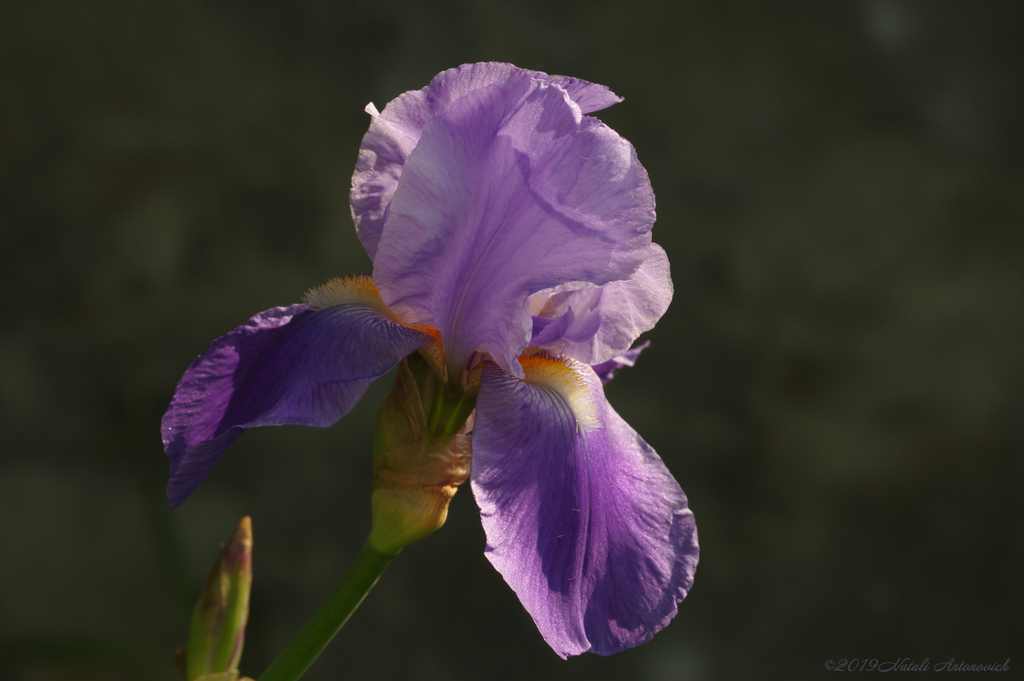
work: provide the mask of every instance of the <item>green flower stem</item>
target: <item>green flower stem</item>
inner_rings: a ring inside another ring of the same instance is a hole
[[[353,566],[324,603],[282,652],[259,677],[257,681],[293,681],[299,678],[333,638],[360,604],[394,556],[384,555],[366,543],[363,547]]]

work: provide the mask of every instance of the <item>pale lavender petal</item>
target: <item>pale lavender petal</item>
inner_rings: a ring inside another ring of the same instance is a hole
[[[613,358],[602,363],[592,367],[595,372],[604,385],[614,378],[615,371],[623,367],[633,367],[642,351],[650,345],[650,341],[645,341],[619,356]]]
[[[398,324],[380,311],[364,305],[350,304],[314,311],[303,305],[275,308],[257,314],[244,325],[215,340],[209,349],[194,361],[181,380],[167,412],[163,417],[161,433],[172,471],[166,494],[172,507],[179,505],[207,475],[227,447],[247,428],[270,425],[293,424],[326,427],[337,421],[354,406],[368,387],[403,358],[432,339],[427,333]]]
[[[602,110],[623,101],[623,98],[617,95],[606,86],[567,76],[550,76],[537,72],[530,72],[536,77],[548,78],[550,82],[565,89],[569,96],[579,107],[582,113],[587,114]]]
[[[537,367],[524,359],[527,381],[519,380],[487,362],[482,375],[473,435],[472,490],[479,506],[487,539],[486,557],[509,583],[549,644],[562,658],[590,651],[605,655],[644,643],[669,622],[691,587],[699,553],[695,523],[684,494],[657,454],[607,405],[599,379],[588,367],[569,360]]]
[[[376,251],[373,277],[385,302],[406,321],[438,328],[444,340],[450,369],[461,371],[464,360],[475,350],[483,350],[505,369],[519,374],[516,358],[530,341],[532,324],[527,300],[532,293],[576,282],[600,285],[630,277],[646,258],[654,216],[654,200],[649,181],[630,144],[596,119],[584,117],[561,88],[523,75],[461,96],[444,114],[429,121],[407,161]]]
[[[566,329],[566,343],[552,342],[551,347],[560,347],[562,352],[586,364],[596,365],[625,352],[642,333],[651,329],[665,312],[671,301],[673,289],[667,255],[661,247],[652,243],[647,250],[643,264],[629,279],[610,283],[602,287],[555,293],[547,301],[541,313],[543,317],[557,318],[572,310],[575,322]],[[588,336],[584,333],[592,328],[595,332]]]
[[[352,183],[350,199],[357,233],[372,261],[375,257],[385,215],[401,176],[404,163],[417,143],[424,127],[429,120],[445,113],[455,100],[475,90],[523,76],[553,83],[563,88],[584,114],[603,109],[623,100],[605,86],[566,76],[549,76],[541,72],[520,69],[510,64],[490,62],[464,65],[442,72],[424,89],[406,92],[392,101],[379,114],[371,105],[366,108],[373,117],[368,131],[363,139]]]

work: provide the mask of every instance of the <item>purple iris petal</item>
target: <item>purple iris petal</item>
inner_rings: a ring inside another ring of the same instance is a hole
[[[429,120],[404,166],[375,253],[374,280],[385,303],[409,323],[430,325],[441,332],[450,369],[460,372],[469,353],[481,349],[503,368],[520,375],[515,359],[530,341],[531,323],[527,301],[532,293],[576,282],[600,285],[632,276],[648,254],[655,202],[648,178],[631,145],[598,120],[583,116],[563,88],[521,73],[501,82],[474,90],[454,101],[444,113]]]
[[[596,365],[625,352],[642,333],[651,329],[665,312],[671,301],[673,290],[667,256],[661,247],[652,243],[645,254],[645,261],[629,279],[610,283],[602,287],[555,293],[547,301],[542,312],[543,316],[555,318],[573,310],[575,322],[566,329],[566,343],[562,344],[562,352],[584,363]],[[585,334],[592,329],[593,333]]]
[[[615,371],[623,367],[633,367],[642,351],[650,345],[650,340],[645,342],[631,349],[619,356],[615,357],[600,364],[591,367],[604,385],[614,378]]]
[[[525,360],[527,380],[519,380],[489,363],[483,368],[473,436],[472,490],[479,506],[487,538],[486,556],[517,594],[547,642],[562,658],[588,651],[608,655],[645,642],[670,621],[691,586],[698,557],[696,528],[684,494],[658,456],[607,403],[597,376],[590,368],[570,360]]]
[[[574,307],[563,307],[564,312],[555,318],[536,316],[532,316],[533,330],[530,345],[547,350],[554,355],[561,355],[566,347],[572,344],[586,341],[593,337],[600,328],[600,317],[594,309],[589,309],[585,306],[578,306],[581,313],[580,317],[576,317]],[[600,289],[591,289],[596,292]]]
[[[573,310],[570,310],[557,318],[533,317],[532,335],[530,345],[543,346],[559,340],[563,338],[574,320]]]
[[[623,101],[606,87],[578,79],[524,70],[506,63],[478,63],[465,65],[440,73],[426,88],[405,93],[391,102],[378,114],[371,104],[367,109],[373,116],[370,127],[363,139],[352,183],[351,202],[357,233],[370,258],[374,260],[386,212],[400,179],[404,163],[418,142],[424,127],[429,120],[445,113],[454,101],[473,91],[523,75],[553,83],[564,89],[585,115]]]
[[[369,386],[404,357],[431,340],[431,335],[402,325],[376,309],[360,304],[344,304],[313,312],[304,305],[274,308],[257,314],[244,325],[215,340],[209,349],[194,361],[181,380],[162,424],[162,435],[172,474],[166,493],[172,508],[183,502],[209,472],[226,448],[247,428],[270,425],[293,424],[326,427],[336,422],[355,405]]]

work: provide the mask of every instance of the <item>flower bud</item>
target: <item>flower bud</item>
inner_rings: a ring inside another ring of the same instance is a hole
[[[449,503],[459,486],[468,478],[471,452],[467,421],[476,400],[445,384],[429,359],[415,353],[400,363],[394,387],[380,408],[376,422],[374,440],[374,489],[372,500],[373,523],[368,543],[383,555],[393,556],[405,546],[426,536],[444,524]]]
[[[251,522],[248,516],[241,520],[236,531],[221,553],[195,606],[192,617],[186,656],[186,681],[195,681],[212,675],[217,680],[223,674],[228,674],[224,679],[231,679],[230,674],[236,672],[241,655],[249,607],[249,599],[252,579],[251,562],[252,541]]]
[[[381,454],[375,462],[374,489],[371,500],[373,517],[369,544],[383,555],[396,555],[403,547],[428,535],[443,525],[446,520],[448,505],[458,488],[469,477],[471,456],[470,437],[466,435],[453,435],[415,442]]]

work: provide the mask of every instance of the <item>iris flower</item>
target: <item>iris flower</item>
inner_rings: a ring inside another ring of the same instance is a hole
[[[470,481],[486,535],[485,555],[519,597],[547,642],[562,658],[588,651],[607,655],[645,642],[668,623],[691,587],[698,556],[696,526],[685,495],[658,455],[607,403],[602,385],[618,367],[633,364],[641,348],[629,348],[667,309],[672,293],[667,256],[650,238],[655,217],[653,189],[632,145],[590,114],[622,101],[604,85],[484,62],[442,72],[426,88],[401,95],[380,112],[370,103],[371,126],[363,139],[352,183],[351,204],[358,237],[373,262],[373,276],[335,280],[308,293],[302,304],[265,310],[218,340],[186,370],[163,421],[162,433],[172,475],[166,492],[172,507],[181,503],[205,477],[228,446],[247,428],[284,423],[328,427],[348,412],[371,384],[414,351],[430,351],[439,376],[456,395],[476,392]]]

